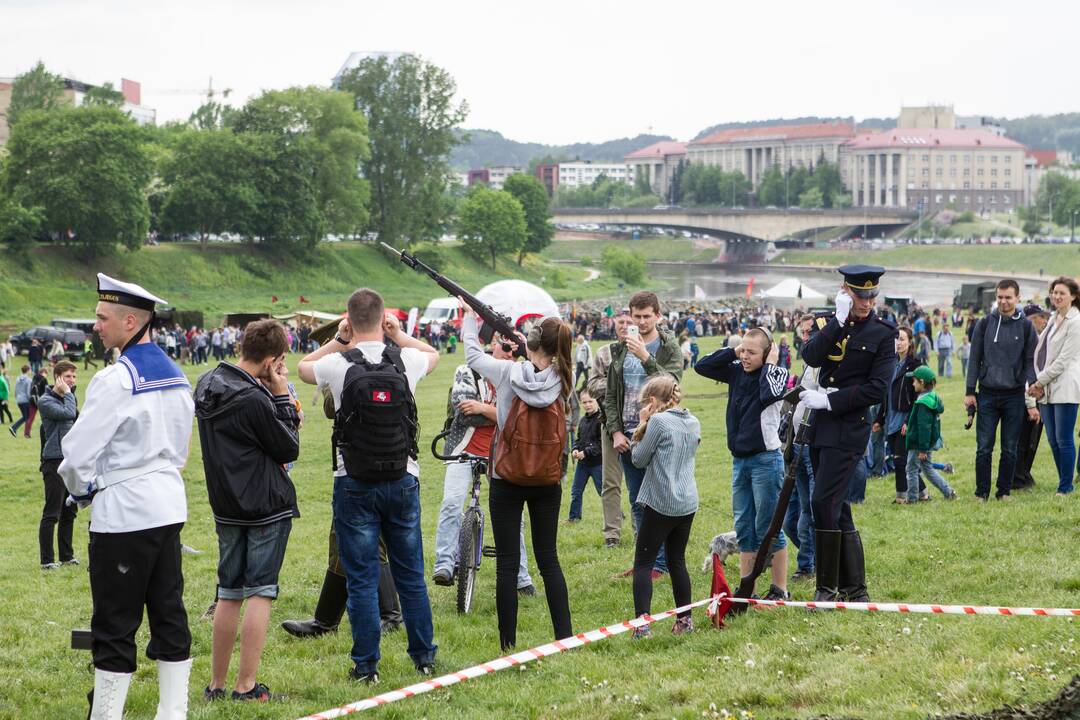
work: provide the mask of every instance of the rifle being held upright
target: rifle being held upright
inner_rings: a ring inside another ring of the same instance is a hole
[[[427,275],[450,295],[461,299],[472,308],[485,324],[480,339],[485,342],[490,340],[490,333],[497,332],[504,338],[516,344],[515,356],[526,357],[525,344],[520,338],[510,319],[483,302],[456,283],[440,273],[406,250],[398,250],[384,243],[380,242],[383,247],[397,256],[403,264],[417,271]]]

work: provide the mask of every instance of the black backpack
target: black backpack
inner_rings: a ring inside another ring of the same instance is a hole
[[[340,452],[348,475],[361,481],[389,481],[399,479],[406,473],[409,459],[418,457],[417,441],[419,430],[415,400],[410,390],[399,348],[386,347],[378,364],[370,363],[358,347],[342,354],[351,364],[345,375],[340,404],[334,418],[333,444]]]

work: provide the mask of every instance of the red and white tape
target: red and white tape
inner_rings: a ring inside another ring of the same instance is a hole
[[[1021,616],[1080,616],[1080,609],[1057,608],[1016,607],[928,604],[894,603],[830,602],[766,600],[731,597],[716,597],[710,604],[710,614],[715,611],[717,606],[725,602],[747,604],[753,606],[790,607],[833,610],[848,610],[874,612],[914,613],[925,614],[986,615]]]
[[[679,613],[712,603],[714,598],[708,598],[654,615],[647,615],[604,627],[516,653],[399,689],[304,717],[300,720],[327,720],[378,707],[489,674],[501,670],[530,663],[538,659],[570,650],[675,616]]]

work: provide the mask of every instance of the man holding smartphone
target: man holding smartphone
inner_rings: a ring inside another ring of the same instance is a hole
[[[676,335],[660,328],[661,310],[658,297],[650,291],[640,291],[631,297],[629,304],[631,322],[627,328],[626,338],[611,345],[611,361],[607,370],[604,404],[605,416],[605,430],[611,439],[613,448],[620,456],[631,504],[631,513],[636,533],[644,510],[635,502],[646,472],[634,466],[630,456],[630,437],[640,423],[639,393],[649,378],[665,371],[681,381],[683,357]],[[665,554],[662,547],[654,566],[654,578],[667,570]]]
[[[215,520],[219,546],[217,606],[214,615],[211,680],[203,695],[208,701],[226,697],[225,683],[240,621],[241,605],[247,600],[242,626],[238,674],[231,694],[232,700],[271,700],[270,690],[256,678],[273,600],[279,595],[278,579],[294,517],[299,517],[294,486],[284,466],[296,460],[299,453],[299,416],[289,393],[285,355],[290,347],[284,327],[275,320],[260,320],[247,325],[240,347],[240,358],[235,364],[225,361],[200,378],[194,394],[208,495]]]

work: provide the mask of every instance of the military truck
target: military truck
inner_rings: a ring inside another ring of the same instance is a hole
[[[954,308],[988,313],[996,299],[996,289],[997,283],[993,280],[974,283],[963,283],[954,296],[953,304]]]

